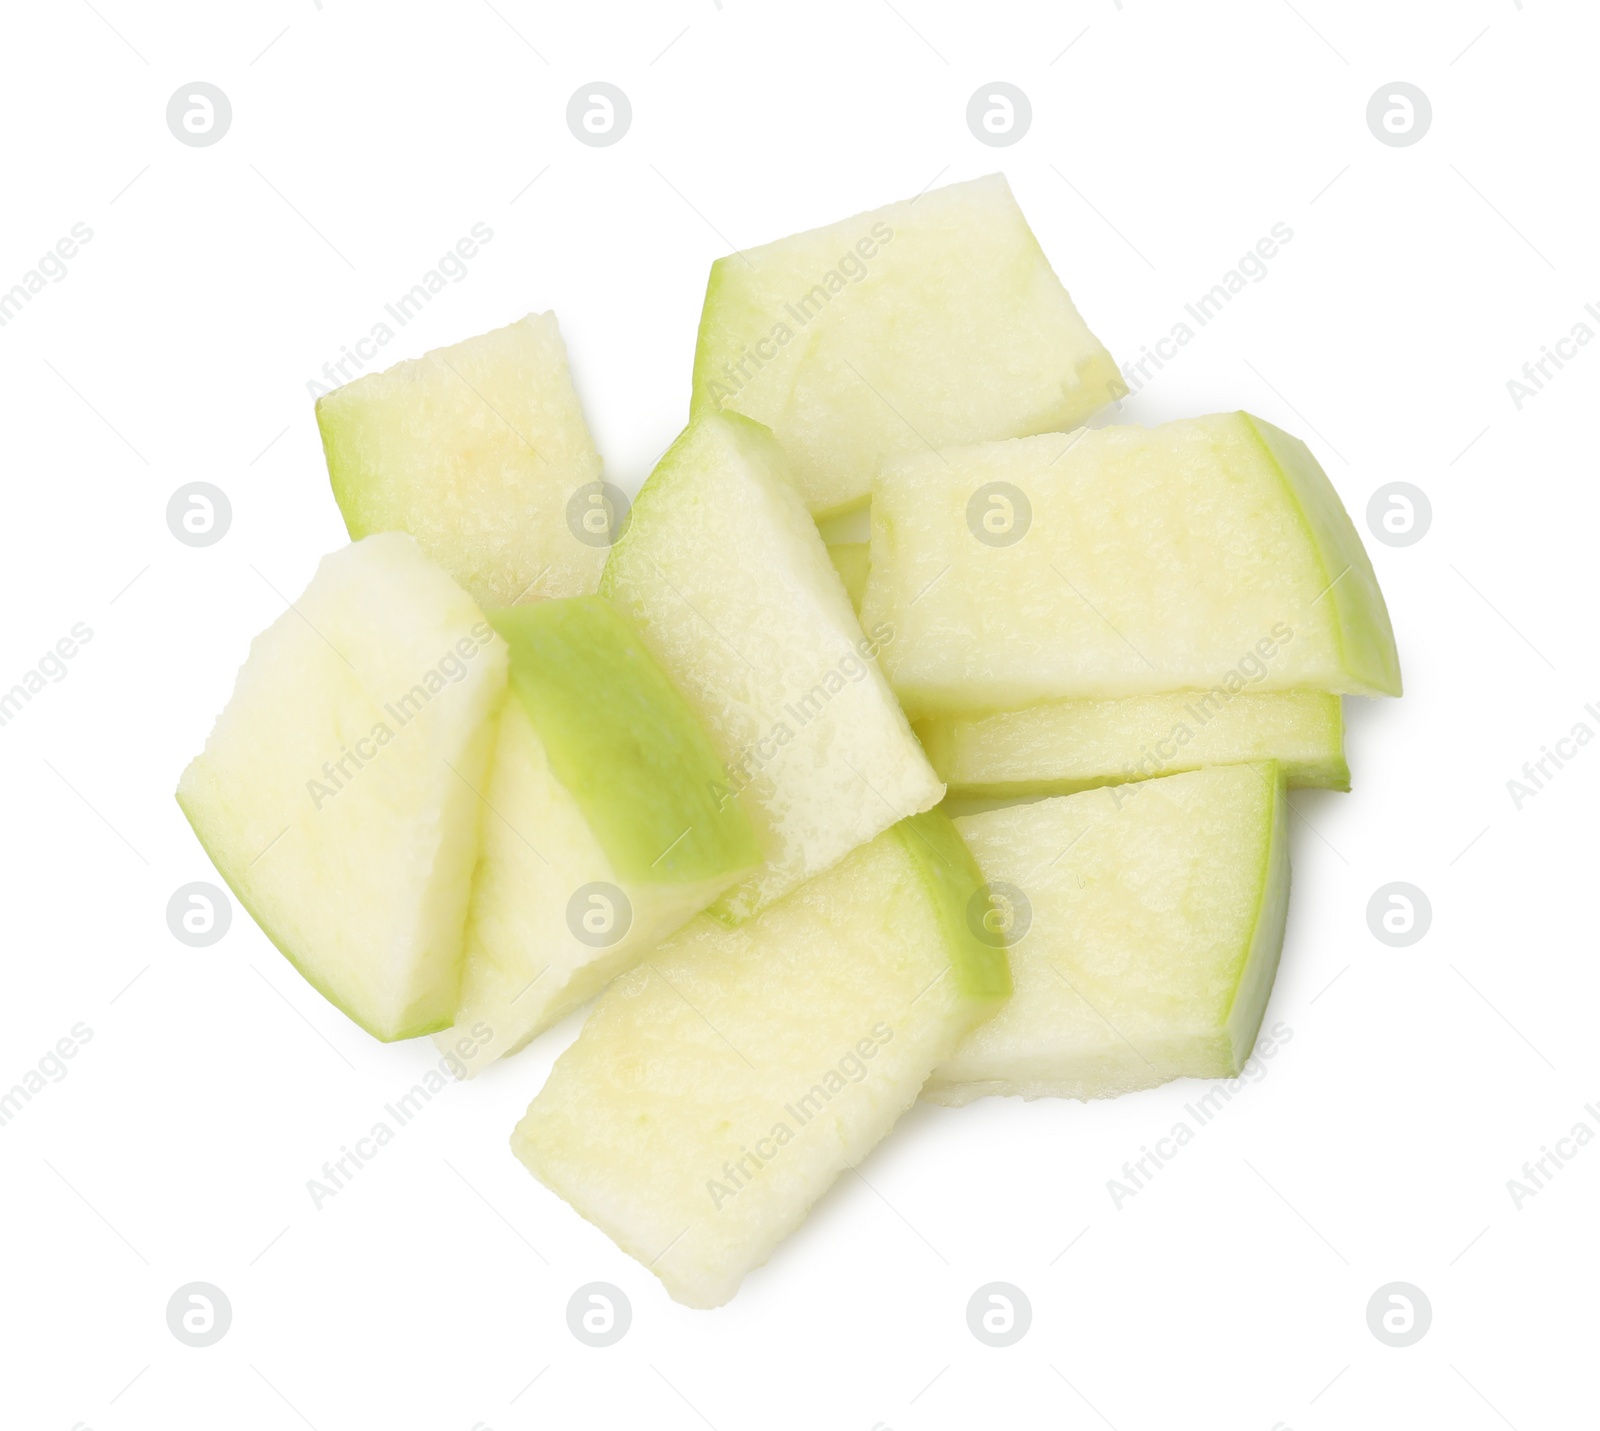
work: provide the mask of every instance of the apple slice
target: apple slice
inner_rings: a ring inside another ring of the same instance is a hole
[[[870,568],[870,542],[850,542],[846,543],[830,543],[827,548],[829,556],[844,585],[853,609],[859,612]]]
[[[896,454],[1072,427],[1128,390],[1111,356],[1089,330],[1044,255],[1001,174],[928,191],[912,199],[718,260],[711,270],[698,337],[691,415],[718,408],[743,414],[768,426],[790,458],[799,490],[819,519],[865,502],[876,469]]]
[[[883,665],[912,717],[1018,709],[1050,700],[1117,698],[1220,686],[1230,693],[1295,689],[1398,696],[1401,679],[1390,621],[1370,561],[1334,489],[1304,444],[1244,412],[1172,422],[1155,428],[1121,427],[1046,435],[901,458],[881,475],[873,494],[871,569],[862,608],[863,626],[891,625],[897,638],[883,650]]]
[[[511,694],[504,705],[485,801],[485,825],[470,914],[457,1028],[437,1037],[469,1073],[514,1050],[604,986],[760,862],[761,849],[738,801],[718,802],[722,767],[700,723],[623,618],[602,597],[592,596],[539,602],[491,613],[490,621],[509,645]]]
[[[913,1101],[928,1074],[1010,991],[1004,950],[976,939],[966,917],[982,878],[947,817],[934,811],[902,822],[746,924],[732,928],[699,917],[607,991],[512,1135],[512,1149],[538,1178],[660,1278],[673,1298],[692,1307],[716,1307],[733,1296],[744,1274],[763,1263],[840,1173],[857,1165]]]
[[[404,530],[487,610],[531,598],[593,593],[612,538],[613,513],[600,486],[601,464],[570,377],[565,349],[554,314],[546,312],[366,376],[317,399],[316,412],[334,493],[353,540],[378,531]]]
[[[387,1042],[448,1027],[457,1005],[465,922],[479,835],[478,799],[506,677],[506,648],[471,599],[403,533],[377,534],[326,557],[300,600],[254,640],[227,707],[179,782],[178,801],[223,878],[270,939],[315,988],[373,1035]]]
[[[1145,1088],[1179,1077],[1236,1077],[1253,1049],[1280,957],[1290,887],[1283,775],[1272,763],[1217,767],[963,817],[955,822],[988,880],[990,913],[981,920],[996,943],[1009,944],[1016,996],[934,1072],[924,1096],[942,1103],[961,1104],[991,1093],[1090,1099]]]
[[[1349,789],[1349,771],[1344,757],[1341,697],[1320,692],[1226,693],[1220,686],[1209,690],[1101,701],[1072,699],[988,716],[930,718],[913,727],[952,798],[1006,798],[1068,794],[1098,786],[1173,774],[1206,766],[1275,760],[1283,767],[1289,788]]]
[[[877,666],[876,655],[896,634],[887,626],[863,634],[820,536],[787,476],[783,457],[767,430],[741,417],[710,413],[690,423],[645,483],[602,577],[602,591],[627,615],[708,731],[726,770],[719,797],[743,799],[767,854],[765,868],[733,887],[714,908],[728,920],[747,917],[905,816],[930,808],[944,793]]]

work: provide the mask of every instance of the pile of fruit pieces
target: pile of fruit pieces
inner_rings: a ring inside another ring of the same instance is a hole
[[[1253,1048],[1281,952],[1289,881],[1285,788],[1347,788],[1340,695],[1399,695],[1394,635],[1369,559],[1335,491],[1304,443],[1241,411],[1146,427],[1081,425],[1126,391],[1115,363],[1075,310],[1001,176],[945,188],[715,263],[698,336],[690,420],[631,503],[603,479],[553,314],[538,315],[338,388],[316,405],[333,488],[354,543],[324,559],[301,599],[255,640],[229,703],[177,792],[194,830],[240,901],[308,982],[379,1040],[433,1035],[462,1077],[512,1053],[584,1001],[601,996],[512,1136],[513,1151],[539,1178],[692,1306],[719,1306],[920,1095],[954,1106],[988,1094],[1098,1098],[1182,1077],[1236,1077]],[[870,542],[827,546],[821,529],[870,505]]]

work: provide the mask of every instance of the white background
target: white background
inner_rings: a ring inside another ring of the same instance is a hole
[[[1592,891],[1597,745],[1517,811],[1505,783],[1600,698],[1593,639],[1596,348],[1517,410],[1505,384],[1600,299],[1593,176],[1597,16],[1576,3],[1014,3],[676,1],[628,6],[284,0],[239,6],[68,0],[5,9],[3,288],[81,220],[95,237],[0,335],[4,687],[79,621],[94,639],[0,735],[6,979],[0,1086],[9,1086],[80,1020],[94,1037],[0,1135],[0,1423],[21,1428],[504,1428],[542,1426],[1291,1428],[1591,1425],[1600,1146],[1588,1146],[1518,1211],[1505,1184],[1600,1099]],[[220,945],[190,950],[169,935],[164,908],[179,884],[216,877],[170,794],[226,697],[249,642],[345,534],[328,490],[306,384],[479,220],[493,241],[383,356],[386,363],[553,306],[611,478],[632,489],[683,420],[703,278],[715,255],[1002,167],[1083,314],[1120,360],[1135,357],[1279,221],[1295,235],[1275,260],[1122,414],[1138,422],[1243,406],[1311,440],[1360,526],[1375,487],[1405,479],[1431,496],[1432,530],[1405,549],[1368,541],[1398,629],[1407,696],[1349,711],[1354,793],[1296,795],[1294,902],[1270,1021],[1289,1024],[1293,1041],[1142,1193],[1115,1210],[1105,1184],[1201,1090],[1184,1084],[1093,1106],[993,1100],[960,1112],[918,1107],[875,1154],[720,1312],[689,1312],[515,1163],[506,1138],[575,1021],[475,1084],[451,1087],[320,1212],[305,1185],[434,1059],[428,1044],[379,1047],[310,991],[241,912]],[[614,148],[586,149],[565,128],[567,96],[600,78],[631,96],[634,127]],[[1033,129],[1011,149],[980,146],[963,118],[974,89],[1003,78],[1032,97]],[[233,127],[214,148],[180,146],[163,119],[169,95],[198,78],[228,93]],[[614,1348],[580,1346],[564,1320],[571,1291],[597,1279],[625,1289],[635,1320]],[[167,531],[167,497],[192,479],[222,486],[234,508],[226,539],[195,551]],[[969,1334],[966,1299],[993,1279],[1021,1286],[1034,1307],[1029,1335],[999,1351]],[[1421,86],[1435,114],[1420,144],[1386,148],[1365,125],[1368,96],[1394,79]],[[1367,899],[1392,879],[1427,891],[1433,926],[1411,949],[1388,949],[1367,930]],[[234,1322],[215,1347],[182,1346],[164,1320],[173,1289],[199,1279],[225,1289]],[[1383,1346],[1365,1323],[1372,1291],[1399,1279],[1425,1290],[1434,1322],[1414,1347]]]

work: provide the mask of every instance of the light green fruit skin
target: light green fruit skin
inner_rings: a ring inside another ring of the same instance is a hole
[[[1122,974],[1102,950],[1098,969],[1086,972],[1073,965],[1078,946],[1092,944],[1096,932],[1075,919],[1070,930],[1040,929],[1041,909],[1033,909],[1034,927],[1012,948],[1012,963],[1028,976],[1011,1003],[931,1076],[922,1094],[926,1100],[958,1107],[983,1096],[1101,1098],[1152,1087],[1175,1078],[1229,1079],[1240,1075],[1255,1046],[1282,952],[1290,885],[1286,787],[1281,768],[1265,762],[1167,776],[1123,793],[1099,789],[1029,807],[1040,821],[1062,817],[1063,827],[1049,845],[1068,842],[1066,814],[1082,815],[1092,838],[1096,821],[1115,820],[1119,801],[1146,799],[1145,791],[1204,779],[1226,769],[1233,812],[1212,813],[1255,823],[1247,865],[1218,874],[1247,880],[1254,898],[1241,942],[1207,970],[1232,980],[1224,1006],[1208,995],[1194,1008],[1156,998],[1149,987],[1149,967]],[[1045,966],[1095,1012],[1083,1017],[1092,1034],[1082,1047],[1063,1048],[1060,1027],[1040,1031],[1028,988],[1042,988],[1047,998],[1061,997],[1058,985],[1039,971]],[[1146,918],[1182,919],[1183,890],[1162,888],[1172,880],[1172,870],[1120,859],[1116,873]],[[985,866],[991,880],[1028,886],[1053,860],[1050,848]],[[959,818],[954,822],[980,852],[987,848],[982,821],[1015,817],[1013,809]],[[1137,950],[1147,962],[1174,956],[1160,943]],[[1185,838],[1202,859],[1209,857],[1198,829]],[[1068,852],[1062,852],[1063,878],[1074,878]],[[1181,986],[1179,971],[1174,970],[1165,987]],[[1129,1003],[1139,1008],[1139,1023],[1130,1022]],[[1092,982],[1094,998],[1080,993],[1085,980]],[[1017,1045],[1038,1044],[1023,1058]]]
[[[828,553],[844,584],[854,610],[859,614],[870,568],[870,542],[865,542],[829,543]]]
[[[532,720],[557,779],[575,796],[613,868],[623,880],[650,883],[696,883],[749,869],[761,862],[760,846],[745,813],[736,801],[719,801],[714,792],[724,773],[706,731],[625,619],[601,596],[553,600],[492,612],[488,620],[509,645],[511,688]]]
[[[1334,626],[1341,644],[1344,668],[1372,694],[1398,697],[1403,693],[1400,666],[1391,620],[1369,557],[1351,519],[1321,466],[1303,441],[1243,411],[1239,415],[1256,436],[1279,473],[1321,561],[1327,594],[1339,616]]]
[[[978,881],[977,867],[948,820],[931,812],[895,826],[735,929],[705,917],[695,920],[607,990],[512,1134],[512,1152],[538,1178],[656,1275],[680,1304],[709,1309],[730,1300],[744,1275],[765,1261],[842,1171],[858,1164],[912,1103],[932,1067],[1003,1000],[1010,980],[1004,952],[977,943],[964,924],[965,905]],[[767,1155],[735,1196],[713,1195],[712,1181],[730,1177],[724,1165],[759,1147]],[[856,1061],[825,1097],[818,1086],[843,1057]]]
[[[489,807],[467,930],[467,957],[455,1030],[438,1041],[470,1075],[513,1052],[586,1000],[761,862],[760,845],[738,801],[719,803],[712,793],[723,772],[704,729],[626,621],[601,596],[551,600],[489,613],[510,652],[510,687],[486,801]],[[615,944],[593,948],[579,941],[567,920],[573,893],[592,883],[616,886],[628,900],[632,923]]]
[[[998,799],[1064,795],[1103,786],[1170,775],[1211,765],[1276,760],[1283,768],[1289,788],[1350,789],[1350,773],[1344,754],[1341,697],[1321,692],[1244,693],[1230,697],[1219,691],[1128,698],[1118,701],[1064,701],[989,716],[929,718],[913,726],[950,799]]]
[[[907,818],[891,828],[890,834],[902,845],[918,873],[939,920],[956,986],[972,1004],[972,1023],[981,1022],[1012,994],[1010,967],[1005,950],[984,943],[975,936],[968,921],[972,901],[984,884],[983,875],[952,820],[937,809]]]

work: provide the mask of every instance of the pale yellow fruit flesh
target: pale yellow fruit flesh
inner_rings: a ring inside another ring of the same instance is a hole
[[[991,1094],[1096,1098],[1147,1088],[1177,1077],[1225,1078],[1237,1075],[1251,1053],[1273,983],[1283,939],[1289,884],[1287,810],[1282,775],[1271,763],[1218,767],[961,817],[956,822],[995,894],[995,928],[1009,943],[1015,996],[934,1072],[923,1096],[956,1105]]]
[[[1089,330],[1044,255],[1002,175],[930,189],[917,197],[718,260],[709,280],[696,352],[692,414],[722,407],[768,425],[789,456],[805,502],[819,518],[866,501],[874,474],[884,461],[901,453],[1071,427],[1127,391],[1110,354]]]
[[[1282,766],[1289,788],[1349,789],[1349,771],[1344,757],[1341,697],[1319,692],[1244,693],[1233,695],[1218,689],[1128,698],[1116,701],[1065,701],[986,716],[931,718],[917,724],[915,730],[951,798],[1006,798],[1067,794],[1099,786],[1168,775],[1205,766],[1275,760]]]
[[[333,490],[353,539],[382,531],[405,531],[487,610],[535,598],[593,593],[609,548],[581,540],[568,521],[569,502],[585,503],[580,490],[601,480],[601,464],[569,373],[566,351],[553,313],[543,313],[363,377],[318,399],[316,409]]]
[[[699,917],[607,990],[513,1133],[512,1149],[534,1174],[663,1281],[672,1298],[695,1307],[716,1307],[734,1295],[744,1274],[763,1263],[840,1173],[860,1162],[913,1101],[928,1074],[1010,989],[1002,953],[977,944],[963,924],[965,905],[979,884],[978,871],[943,816],[933,813],[895,827],[742,926]]]
[[[892,683],[913,718],[1012,710],[1055,700],[1109,699],[1193,689],[1399,694],[1400,680],[1392,629],[1370,562],[1333,488],[1304,445],[1246,413],[1171,422],[1153,429],[1121,427],[1031,437],[903,458],[882,472],[873,493],[871,566],[861,614],[864,627],[890,623],[898,634],[882,655]]]
[[[313,986],[377,1038],[391,1040],[431,1032],[450,1024],[457,1002],[466,912],[478,842],[481,787],[506,676],[506,649],[470,598],[401,533],[369,537],[324,559],[302,597],[254,641],[229,703],[178,786],[179,802],[223,878],[268,936]]]
[[[787,477],[787,465],[766,430],[739,417],[710,414],[692,421],[645,484],[602,578],[602,592],[626,614],[708,731],[727,772],[726,798],[742,800],[766,851],[766,867],[730,890],[714,908],[727,919],[746,918],[905,816],[931,808],[944,794],[877,664],[880,653],[898,637],[892,626],[863,632],[815,526]]]

